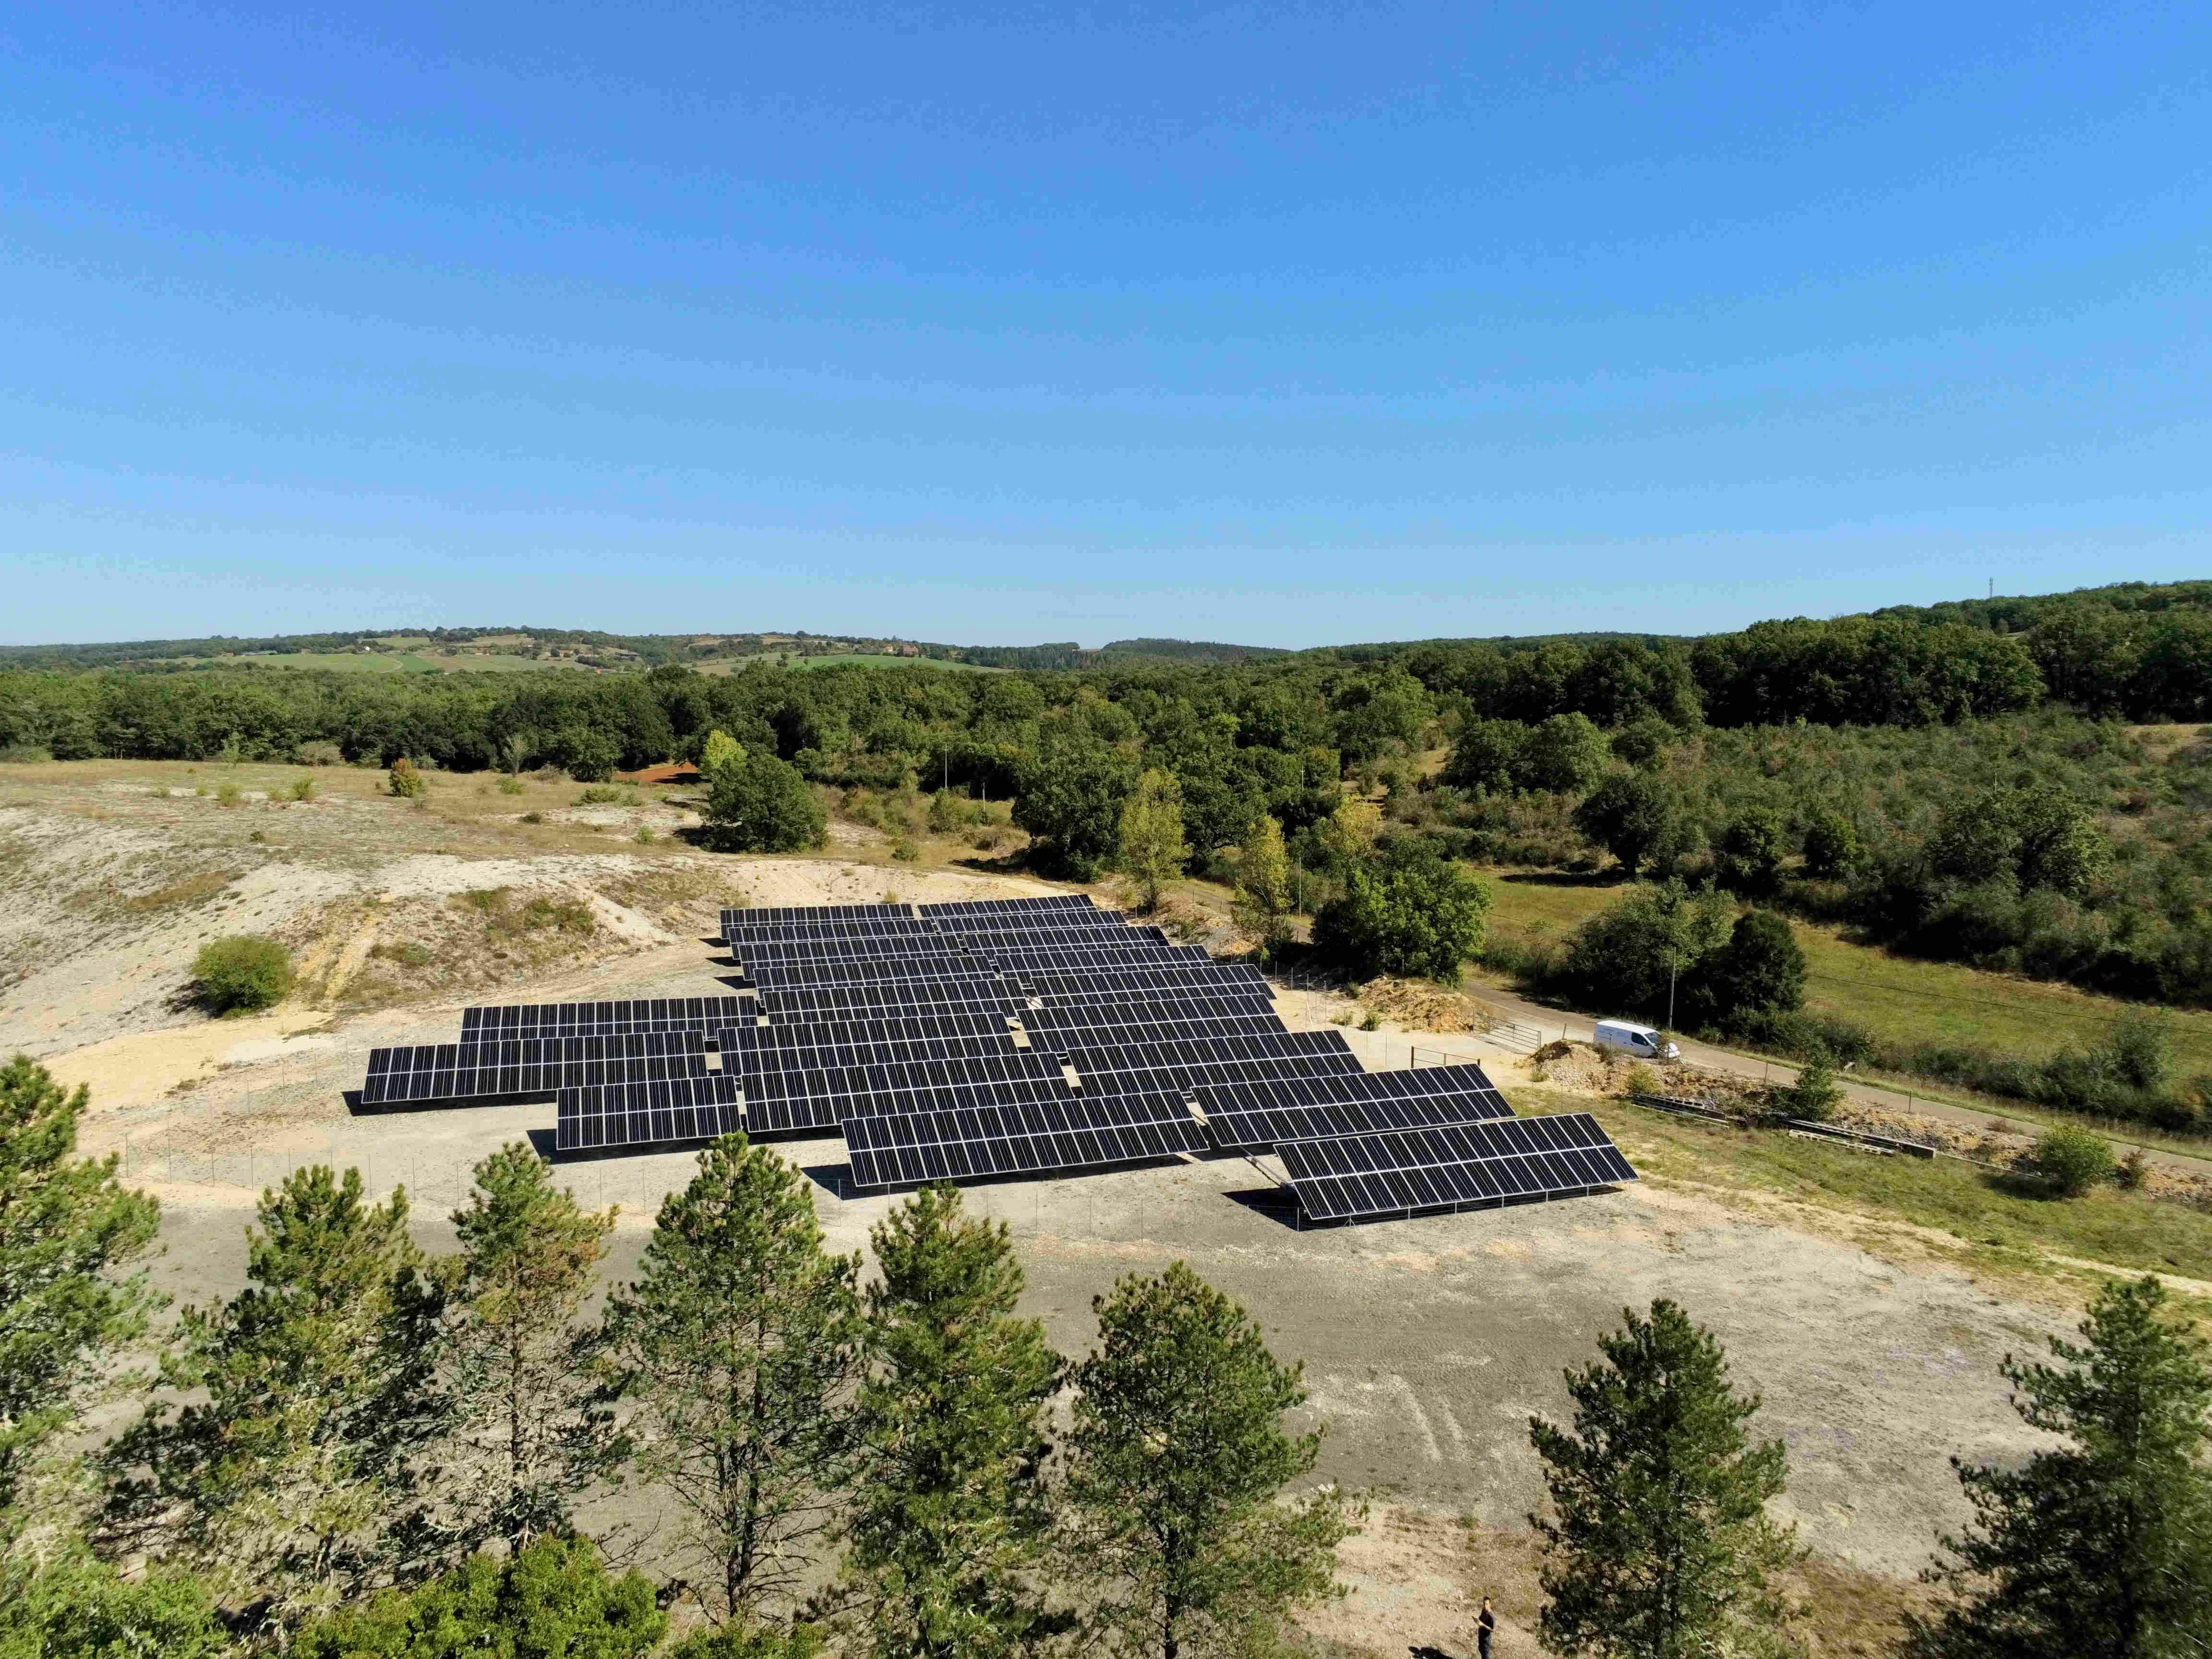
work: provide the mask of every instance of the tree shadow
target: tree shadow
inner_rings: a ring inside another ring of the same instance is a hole
[[[1508,884],[1570,888],[1607,888],[1631,884],[1635,878],[1616,866],[1601,871],[1583,872],[1548,871],[1511,872],[1500,874],[1496,878]]]

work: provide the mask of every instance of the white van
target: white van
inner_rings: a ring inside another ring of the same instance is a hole
[[[1618,1048],[1638,1058],[1671,1060],[1679,1058],[1680,1048],[1672,1042],[1663,1042],[1654,1028],[1622,1020],[1607,1020],[1595,1023],[1592,1041],[1596,1047]]]

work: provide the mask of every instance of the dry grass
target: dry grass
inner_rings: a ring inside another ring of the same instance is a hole
[[[242,872],[235,871],[209,871],[185,878],[149,893],[121,899],[121,908],[128,912],[143,914],[205,901],[225,890]]]

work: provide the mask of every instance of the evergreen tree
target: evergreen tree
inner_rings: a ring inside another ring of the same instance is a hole
[[[1289,937],[1288,918],[1293,903],[1290,866],[1280,823],[1273,817],[1263,815],[1254,823],[1246,836],[1237,865],[1234,915],[1239,925],[1256,939],[1262,961],[1271,957]]]
[[[431,1566],[419,1538],[418,1458],[447,1429],[446,1401],[436,1385],[440,1298],[407,1232],[408,1201],[400,1189],[384,1206],[366,1203],[358,1171],[300,1170],[261,1199],[248,1243],[250,1284],[224,1305],[185,1310],[179,1347],[163,1358],[163,1382],[174,1391],[205,1390],[189,1406],[159,1400],[103,1454],[113,1478],[105,1533],[111,1549],[139,1548],[202,1572],[228,1606],[252,1603],[261,1619],[281,1628],[316,1608]]]
[[[715,1623],[753,1624],[768,1600],[790,1593],[810,1567],[806,1547],[832,1529],[849,1428],[848,1386],[857,1370],[860,1335],[856,1258],[827,1254],[805,1178],[771,1152],[733,1133],[705,1149],[689,1187],[664,1200],[635,1284],[610,1299],[606,1322],[611,1350],[641,1408],[636,1428],[642,1472],[672,1498],[684,1518],[696,1597]]]
[[[77,1126],[89,1103],[87,1087],[65,1091],[43,1066],[20,1054],[0,1071],[0,1519],[16,1503],[21,1483],[43,1449],[75,1422],[88,1389],[117,1351],[140,1335],[158,1301],[141,1273],[121,1273],[145,1253],[159,1229],[156,1201],[117,1182],[117,1158],[95,1160],[75,1158]]]
[[[2088,1659],[2133,1659],[2204,1652],[2212,1644],[2212,1474],[2203,1458],[2211,1437],[2212,1375],[2204,1343],[2182,1318],[2166,1316],[2163,1286],[2150,1277],[2105,1287],[2079,1328],[2084,1343],[2051,1342],[2057,1366],[2004,1359],[2002,1373],[2017,1391],[2014,1406],[2027,1424],[2067,1441],[2012,1469],[1953,1462],[1976,1518],[1966,1534],[1941,1540],[1948,1557],[1929,1576],[1950,1589],[1950,1601],[1936,1618],[1913,1623],[1910,1649],[1921,1659],[2031,1659],[2061,1650]]]
[[[1025,1577],[1047,1538],[1050,1520],[1041,1468],[1048,1452],[1043,1417],[1062,1370],[1039,1322],[1013,1317],[1024,1279],[1004,1227],[967,1218],[957,1189],[932,1187],[898,1208],[871,1234],[881,1278],[867,1292],[869,1369],[860,1401],[860,1456],[845,1573],[853,1606],[875,1659],[982,1659],[1018,1651],[1045,1626]]]
[[[603,1329],[579,1320],[593,1289],[616,1212],[583,1212],[570,1190],[552,1186],[547,1165],[528,1145],[517,1142],[479,1162],[469,1204],[452,1215],[462,1249],[453,1274],[449,1377],[459,1414],[453,1486],[460,1516],[453,1529],[468,1547],[499,1536],[517,1553],[545,1532],[568,1529],[570,1506],[606,1477],[619,1459],[606,1386],[599,1374]]]
[[[219,1659],[232,1645],[206,1589],[190,1576],[157,1569],[127,1578],[92,1556],[79,1540],[35,1559],[27,1554],[0,1556],[0,1659]]]
[[[1181,877],[1193,850],[1184,838],[1181,785],[1173,774],[1157,769],[1144,772],[1121,810],[1119,830],[1119,859],[1122,869],[1138,883],[1144,895],[1144,908],[1148,912],[1158,908],[1163,886]]]
[[[1601,1339],[1601,1362],[1565,1376],[1576,1408],[1571,1432],[1532,1417],[1530,1439],[1544,1464],[1553,1515],[1530,1518],[1547,1544],[1540,1582],[1549,1601],[1540,1616],[1540,1638],[1553,1653],[1604,1659],[1686,1659],[1717,1650],[1751,1650],[1770,1644],[1780,1610],[1766,1576],[1798,1559],[1791,1532],[1766,1516],[1764,1505],[1784,1489],[1786,1458],[1780,1441],[1752,1446],[1744,1431],[1760,1402],[1732,1391],[1721,1345],[1669,1300],[1654,1302],[1648,1321],[1625,1310],[1625,1329]]]
[[[1094,1629],[1109,1649],[1122,1655],[1249,1654],[1271,1649],[1282,1613],[1331,1593],[1335,1544],[1350,1530],[1342,1498],[1331,1487],[1292,1507],[1275,1502],[1285,1486],[1313,1468],[1322,1434],[1287,1435],[1280,1417],[1306,1401],[1298,1367],[1279,1364],[1245,1312],[1178,1261],[1157,1279],[1128,1278],[1092,1304],[1101,1323],[1100,1348],[1079,1367],[1067,1492],[1073,1509],[1069,1556],[1079,1573],[1104,1583]]]
[[[658,1644],[668,1625],[650,1583],[635,1570],[613,1578],[588,1540],[554,1533],[510,1556],[473,1555],[447,1573],[410,1591],[392,1589],[332,1613],[299,1632],[291,1659],[638,1659]]]

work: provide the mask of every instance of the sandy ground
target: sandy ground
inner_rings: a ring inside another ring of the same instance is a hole
[[[1270,1162],[1219,1160],[969,1190],[969,1206],[1009,1224],[1030,1277],[1026,1301],[1065,1352],[1081,1353],[1096,1333],[1091,1303],[1119,1277],[1184,1260],[1252,1310],[1279,1353],[1304,1359],[1313,1415],[1328,1425],[1320,1474],[1369,1495],[1372,1523],[1342,1558],[1354,1595],[1312,1625],[1352,1651],[1396,1654],[1419,1642],[1471,1652],[1468,1596],[1481,1570],[1456,1517],[1513,1530],[1540,1496],[1526,1419],[1566,1411],[1561,1368],[1585,1362],[1623,1307],[1674,1297],[1727,1343],[1737,1381],[1765,1395],[1760,1425],[1790,1447],[1789,1512],[1821,1556],[1891,1576],[1916,1571],[1936,1529],[1963,1518],[1948,1456],[2011,1457],[2031,1443],[2006,1404],[1996,1364],[2066,1322],[2055,1310],[2005,1302],[1942,1267],[1897,1265],[1856,1247],[1653,1183],[1552,1206],[1301,1231]],[[163,1002],[203,934],[346,906],[352,930],[320,938],[335,959],[358,947],[365,896],[465,890],[499,876],[586,893],[604,913],[593,958],[536,976],[508,994],[532,1000],[714,993],[709,898],[625,908],[606,895],[638,873],[626,851],[548,851],[497,872],[489,850],[403,845],[373,857],[270,858],[200,908],[119,916],[109,934],[32,966],[0,1005],[0,1042],[43,1054],[64,1080],[94,1085],[86,1150],[123,1152],[128,1175],[165,1202],[161,1284],[182,1299],[226,1296],[243,1283],[249,1210],[258,1191],[310,1162],[360,1165],[374,1189],[410,1188],[425,1247],[444,1250],[474,1162],[504,1143],[531,1137],[550,1149],[550,1104],[352,1116],[344,1103],[372,1045],[452,1039],[463,998],[368,1009],[292,1004],[255,1019],[210,1022]],[[714,860],[714,891],[763,903],[932,898],[1042,890],[1039,884],[827,859]],[[53,815],[0,804],[20,896],[59,865],[79,891],[101,866],[128,892],[176,878],[132,860],[173,859],[157,823],[96,820],[58,835]],[[580,1198],[623,1206],[609,1273],[630,1273],[659,1200],[690,1178],[690,1156],[665,1154],[564,1164]],[[857,1249],[896,1200],[843,1196],[842,1140],[784,1145],[811,1179],[832,1246]],[[1370,1066],[1403,1066],[1415,1047],[1483,1054],[1479,1036],[1346,1031]],[[1294,1027],[1333,1023],[1341,1000],[1290,991],[1279,1004]],[[0,939],[47,926],[19,896]],[[348,803],[330,821],[371,811],[412,825],[380,805]]]

